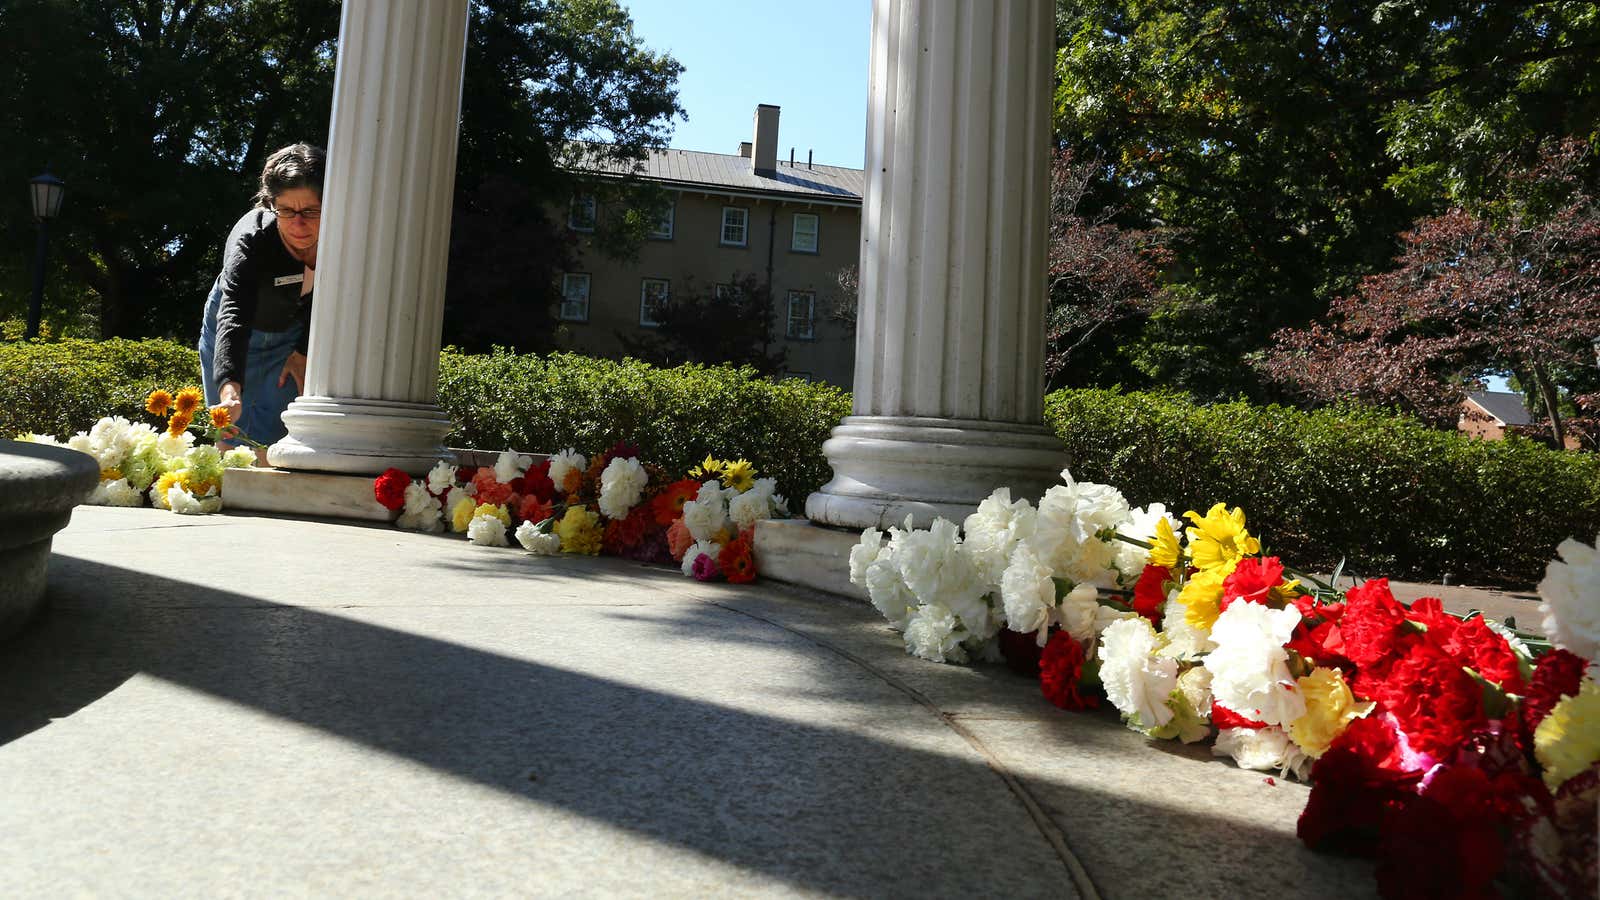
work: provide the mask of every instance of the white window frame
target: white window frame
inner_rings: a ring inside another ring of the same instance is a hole
[[[787,294],[786,317],[786,336],[791,339],[802,340],[815,340],[815,291],[789,290]],[[806,326],[804,333],[797,333],[795,326],[795,308],[797,300],[803,300],[806,305],[806,313],[804,319]]]
[[[670,280],[658,278],[642,278],[640,284],[639,325],[643,327],[650,328],[660,327],[661,321],[648,317],[650,294],[651,287],[655,285],[661,285],[660,301],[664,303],[670,301]]]
[[[719,246],[744,248],[748,246],[749,218],[749,211],[747,207],[723,206],[719,230]],[[737,242],[728,239],[729,219],[729,212],[737,212],[742,216],[742,220],[738,226],[740,237]]]
[[[675,215],[675,200],[667,206],[663,215],[647,235],[648,239],[670,241],[674,238]]]
[[[594,194],[581,193],[574,195],[569,205],[569,215],[567,223],[569,229],[580,232],[591,233],[595,231],[597,220],[597,202]],[[586,208],[588,225],[581,224],[577,214],[580,207]]]
[[[564,273],[562,279],[562,292],[558,318],[563,321],[585,322],[589,320],[590,303],[592,287],[592,275],[588,273]],[[583,284],[581,315],[569,313],[569,304],[578,303],[572,298],[573,286],[579,283]]]
[[[733,292],[733,286],[729,283],[715,283],[713,286],[713,299],[717,301],[723,301],[729,299]]]
[[[791,252],[818,254],[820,245],[820,216],[812,213],[793,213],[791,240]],[[802,219],[808,219],[811,224],[810,232],[803,232],[799,227]],[[800,245],[802,237],[810,237],[810,247]]]

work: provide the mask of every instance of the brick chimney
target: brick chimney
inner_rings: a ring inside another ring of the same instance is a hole
[[[752,155],[752,142],[739,142],[738,155],[743,158],[749,159]]]
[[[756,175],[776,176],[779,114],[780,109],[777,105],[761,104],[756,109],[754,121],[754,136],[752,162],[752,170]]]

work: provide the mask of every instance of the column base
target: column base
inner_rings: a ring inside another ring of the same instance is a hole
[[[437,405],[391,401],[315,396],[304,396],[294,401],[282,415],[289,436],[267,448],[268,464],[283,469],[375,475],[393,466],[414,475],[423,475],[437,460],[455,460],[443,440],[454,426]]]
[[[1050,486],[1058,483],[1068,460],[1058,437],[1044,426],[970,420],[912,417],[846,416],[822,447],[835,477],[806,500],[805,516],[816,523],[855,528],[901,526],[909,513],[915,527],[927,527],[937,516],[959,523],[999,486],[1010,486],[1013,498],[1036,500]]]

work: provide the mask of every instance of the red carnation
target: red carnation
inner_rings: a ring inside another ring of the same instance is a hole
[[[547,500],[542,500],[536,496],[523,496],[515,512],[518,519],[536,524],[554,516],[554,506]]]
[[[1243,715],[1214,702],[1212,703],[1210,718],[1213,724],[1220,729],[1233,728],[1261,729],[1267,727],[1266,723],[1249,719]]]
[[[1408,751],[1390,716],[1376,714],[1353,721],[1312,768],[1312,791],[1297,823],[1297,834],[1311,850],[1336,847],[1370,855],[1376,848],[1379,829],[1387,811],[1413,798],[1423,770],[1408,765]]]
[[[1345,672],[1348,683],[1350,671],[1354,669],[1353,663],[1344,656],[1344,646],[1342,632],[1339,625],[1333,621],[1323,621],[1313,626],[1303,621],[1295,630],[1287,648],[1312,661],[1313,665],[1340,669]]]
[[[1282,583],[1284,568],[1277,556],[1261,558],[1248,557],[1239,560],[1233,572],[1223,581],[1223,594],[1218,608],[1225,611],[1230,604],[1238,600],[1266,604],[1270,590]]]
[[[1446,756],[1474,729],[1485,722],[1482,687],[1462,669],[1460,662],[1429,641],[1416,641],[1389,669],[1384,680],[1375,683],[1369,695],[1382,709],[1394,713],[1411,745],[1420,752],[1437,757]]]
[[[1536,780],[1512,771],[1491,778],[1484,770],[1470,766],[1449,766],[1432,775],[1419,796],[1395,807],[1382,823],[1377,874],[1380,891],[1386,897],[1490,898],[1500,896],[1491,884],[1506,862],[1506,853],[1500,830],[1522,812],[1522,799],[1543,786]]]
[[[1446,651],[1463,664],[1471,667],[1487,680],[1496,684],[1506,693],[1523,694],[1526,688],[1521,671],[1520,659],[1504,637],[1490,629],[1482,616],[1458,623],[1445,646]]]
[[[998,635],[999,647],[1008,667],[1015,672],[1030,678],[1039,678],[1042,652],[1034,632],[1021,633],[1007,627],[1001,629]]]
[[[673,521],[681,517],[684,504],[697,498],[702,483],[689,479],[683,479],[667,485],[650,503],[657,523],[664,526],[670,526]]]
[[[1093,709],[1098,707],[1098,697],[1091,693],[1084,693],[1080,690],[1086,656],[1082,645],[1065,630],[1058,630],[1052,634],[1041,655],[1039,668],[1042,692],[1057,707],[1069,710]]]
[[[653,528],[653,519],[643,505],[636,505],[625,518],[608,520],[603,536],[603,549],[610,554],[622,556],[631,556],[648,537]]]
[[[1540,658],[1521,706],[1521,726],[1530,746],[1533,731],[1549,712],[1563,697],[1577,695],[1586,664],[1584,659],[1564,649],[1555,649]]]
[[[1340,623],[1340,628],[1346,656],[1359,666],[1367,666],[1398,654],[1404,649],[1400,646],[1405,632],[1405,608],[1392,596],[1386,579],[1373,579],[1349,590]]]
[[[1147,565],[1134,587],[1132,607],[1140,615],[1146,618],[1159,628],[1162,616],[1162,610],[1167,598],[1165,585],[1171,578],[1171,572],[1169,568],[1152,565]]]
[[[412,481],[410,475],[400,469],[390,467],[378,476],[374,483],[374,493],[376,501],[391,511],[402,510],[405,502],[405,491]]]
[[[752,532],[746,531],[723,547],[717,559],[718,566],[730,583],[746,583],[753,582],[758,574],[752,551]]]

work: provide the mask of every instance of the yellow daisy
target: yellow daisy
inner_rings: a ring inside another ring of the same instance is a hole
[[[174,404],[178,413],[191,416],[204,404],[203,396],[199,388],[187,387],[177,393]]]
[[[145,407],[146,411],[156,416],[166,416],[173,404],[173,397],[169,391],[158,389],[151,392],[147,399]]]
[[[1260,541],[1250,535],[1245,527],[1245,515],[1242,509],[1237,507],[1229,511],[1224,503],[1217,503],[1203,516],[1192,510],[1184,514],[1196,527],[1187,528],[1190,555],[1193,565],[1203,570],[1215,569],[1236,564],[1240,558],[1260,552]]]
[[[756,470],[750,462],[742,458],[724,464],[721,473],[722,482],[725,487],[743,492],[753,487]]]
[[[1181,556],[1179,540],[1172,527],[1171,522],[1165,515],[1157,520],[1156,529],[1149,558],[1149,563],[1160,567],[1173,568],[1177,566]]]

